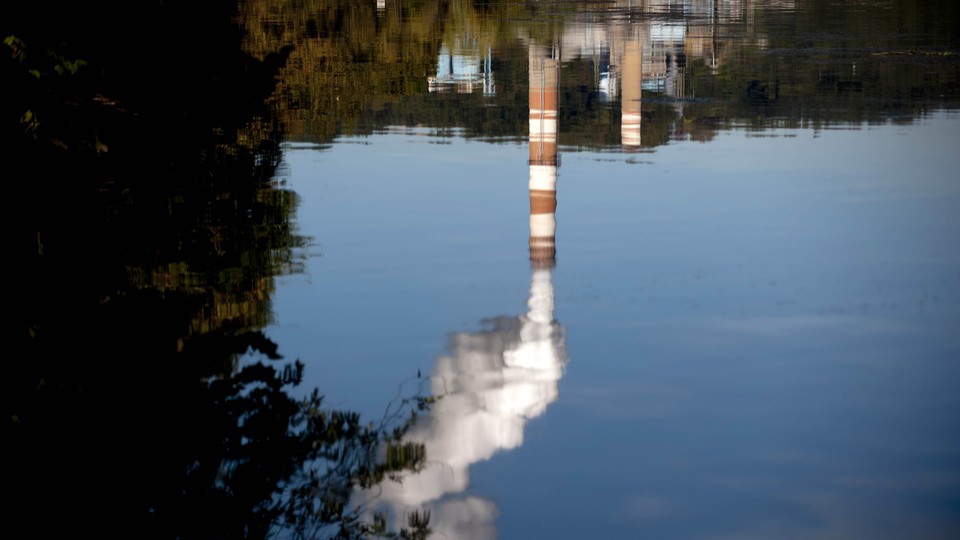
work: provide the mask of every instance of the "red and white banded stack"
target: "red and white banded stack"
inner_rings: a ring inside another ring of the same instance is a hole
[[[621,143],[627,149],[638,149],[641,145],[641,104],[643,56],[642,52],[643,46],[640,37],[626,41],[624,45],[622,62],[621,123]]]
[[[532,44],[529,50],[529,164],[530,230],[529,246],[531,263],[536,267],[552,268],[555,262],[556,205],[557,160],[557,119],[559,59],[554,49]]]

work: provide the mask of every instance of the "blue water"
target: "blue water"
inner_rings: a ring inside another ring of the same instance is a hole
[[[419,480],[387,489],[377,502],[400,513],[416,504],[432,509],[432,526],[452,538],[956,538],[960,531],[960,243],[960,153],[956,152],[960,114],[938,111],[909,124],[857,125],[839,129],[725,130],[709,143],[678,141],[640,154],[559,148],[555,267],[537,274],[529,261],[528,147],[514,142],[492,143],[436,134],[428,128],[391,128],[367,137],[343,137],[324,148],[290,144],[285,151],[283,179],[302,197],[297,227],[313,239],[304,273],[282,278],[273,302],[275,323],[266,330],[286,357],[307,363],[305,387],[320,387],[330,405],[357,410],[372,420],[381,416],[392,398],[421,390],[435,393],[443,362],[465,356],[450,343],[498,332],[490,320],[529,322],[537,278],[550,287],[554,340],[549,346],[560,375],[537,383],[487,370],[468,376],[440,410],[424,420],[424,437],[457,464],[433,463]]]

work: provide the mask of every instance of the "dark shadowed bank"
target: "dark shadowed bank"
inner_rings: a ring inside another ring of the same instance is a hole
[[[412,530],[386,531],[380,522],[363,523],[348,502],[353,488],[370,486],[389,474],[416,466],[423,453],[395,445],[422,401],[413,396],[372,424],[351,412],[325,409],[320,392],[290,392],[301,381],[303,365],[283,354],[260,330],[269,322],[275,277],[299,270],[301,248],[308,242],[292,226],[297,197],[275,181],[283,128],[270,113],[269,100],[290,49],[281,47],[258,59],[242,51],[235,1],[191,2],[177,1],[111,2],[92,3],[6,2],[1,10],[2,122],[7,198],[7,271],[14,291],[2,382],[5,504],[4,537],[260,538],[288,533],[299,536],[418,535],[428,528],[421,518]],[[240,356],[252,353],[259,361],[239,363]],[[389,460],[382,459],[384,446],[393,444]]]

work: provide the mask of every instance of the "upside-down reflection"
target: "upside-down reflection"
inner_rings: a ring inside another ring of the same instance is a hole
[[[491,458],[496,452],[517,448],[523,443],[525,424],[542,413],[558,396],[558,382],[568,361],[562,327],[554,318],[554,293],[551,276],[555,263],[557,151],[557,77],[559,64],[554,49],[530,45],[530,240],[531,279],[526,313],[514,317],[500,316],[482,321],[482,328],[476,332],[462,332],[451,335],[447,354],[439,357],[430,379],[432,393],[437,399],[431,409],[408,433],[407,441],[424,444],[426,463],[422,469],[397,481],[388,480],[367,494],[373,508],[389,510],[393,528],[404,527],[409,511],[430,512],[430,528],[438,538],[495,538],[494,522],[498,510],[493,502],[465,493],[469,483],[469,466]]]

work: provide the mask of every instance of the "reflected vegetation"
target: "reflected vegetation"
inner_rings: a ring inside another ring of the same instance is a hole
[[[526,118],[526,40],[556,44],[565,75],[559,82],[559,114],[565,126],[560,145],[599,149],[652,148],[672,140],[711,140],[719,130],[734,126],[826,128],[867,122],[906,121],[938,108],[955,108],[960,98],[960,44],[954,22],[960,14],[954,2],[904,0],[862,3],[852,10],[828,1],[664,0],[570,3],[384,0],[380,9],[371,2],[296,2],[254,3],[248,19],[251,49],[263,54],[284,44],[296,44],[289,63],[281,73],[278,107],[292,138],[328,142],[338,135],[368,134],[390,125],[425,125],[440,129],[464,128],[468,137],[521,140]]]
[[[8,536],[55,537],[84,535],[171,538],[266,538],[282,530],[298,536],[392,532],[361,521],[359,512],[348,505],[350,492],[416,463],[415,452],[386,462],[378,456],[382,444],[395,444],[421,401],[413,395],[394,404],[375,424],[353,412],[327,408],[319,389],[297,398],[304,367],[297,359],[282,359],[282,349],[261,331],[272,319],[271,299],[277,277],[300,271],[307,242],[294,225],[297,195],[276,181],[284,132],[270,105],[277,73],[291,51],[281,46],[256,58],[243,51],[233,2],[214,2],[200,8],[184,1],[137,5],[102,2],[47,13],[40,4],[8,3],[4,8],[3,81],[11,92],[3,103],[6,167],[16,219],[8,226],[13,238],[11,351],[2,380],[4,441],[8,452],[4,471]],[[103,25],[122,15],[137,24]],[[256,360],[240,364],[245,353]]]

